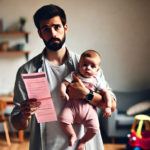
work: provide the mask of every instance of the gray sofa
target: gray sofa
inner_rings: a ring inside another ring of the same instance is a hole
[[[130,130],[132,125],[134,121],[134,116],[127,116],[126,113],[127,109],[136,104],[145,100],[150,100],[150,89],[148,90],[146,90],[138,92],[131,92],[127,93],[123,92],[114,92],[117,98],[117,107],[115,111],[116,112],[113,112],[111,117],[107,118],[102,117],[102,111],[101,111],[99,119],[100,119],[100,123],[102,130],[108,135],[106,136],[114,138],[117,137],[126,137],[129,132],[130,134]],[[150,110],[143,112],[143,113],[150,116]]]

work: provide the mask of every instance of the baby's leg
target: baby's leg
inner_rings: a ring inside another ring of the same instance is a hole
[[[79,145],[77,149],[78,150],[84,150],[85,149],[85,145],[87,141],[88,141],[94,137],[96,133],[94,133],[86,131],[86,132],[82,138],[80,140]]]
[[[85,117],[83,122],[82,123],[86,129],[86,133],[84,135],[81,139],[79,143],[79,145],[77,149],[78,150],[84,150],[85,148],[85,143],[92,139],[96,134],[99,130],[99,122],[97,114],[96,108],[90,105],[89,106],[89,107],[86,117]]]
[[[61,113],[60,118],[59,116],[59,121],[63,130],[70,138],[69,146],[73,146],[73,145],[77,140],[77,138],[73,128],[72,125],[74,123],[74,119],[73,115],[74,117],[74,111],[70,108],[72,108],[72,106],[71,99],[69,102],[68,100],[62,112]]]
[[[60,123],[63,130],[66,134],[70,137],[69,146],[73,146],[76,141],[77,141],[77,137],[71,124],[67,124],[62,122]]]

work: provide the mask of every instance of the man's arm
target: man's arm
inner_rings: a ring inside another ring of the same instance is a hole
[[[94,93],[94,97],[90,103],[91,104],[101,109],[104,109],[106,107],[106,103],[105,103],[103,98],[102,97],[99,93]],[[112,104],[111,107],[111,111],[114,112],[116,108],[116,102],[112,96],[111,97],[110,95]]]
[[[76,82],[74,83],[70,83],[69,86],[68,91],[70,99],[71,98],[78,99],[82,98],[80,99],[85,99],[87,94],[89,94],[89,89],[86,88],[82,82],[77,76],[73,74],[73,76]],[[102,97],[99,93],[95,93],[94,91],[94,96],[92,100],[93,101],[88,102],[92,105],[97,107],[101,109],[104,109],[106,107],[106,103],[104,101]],[[112,112],[115,111],[116,106],[116,102],[112,96],[111,97],[112,103],[111,110]]]

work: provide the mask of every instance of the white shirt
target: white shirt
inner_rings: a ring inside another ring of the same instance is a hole
[[[54,105],[57,117],[57,119],[58,119],[61,112],[66,102],[67,101],[62,101],[60,100],[59,89],[60,84],[64,81],[64,79],[70,72],[67,68],[68,58],[65,62],[65,63],[60,66],[56,66],[51,63],[46,59],[45,60],[46,69],[47,73],[47,76],[50,82],[50,91]],[[54,122],[50,122],[46,123],[46,149],[49,150],[76,150],[78,142],[75,143],[73,147],[70,147],[68,146],[69,142],[69,138],[64,132],[62,129],[60,124],[59,121],[52,121]],[[74,128],[78,138],[80,140],[84,133],[84,128],[82,125],[78,124],[74,124],[73,127]]]

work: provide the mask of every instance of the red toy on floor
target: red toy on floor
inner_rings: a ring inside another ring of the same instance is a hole
[[[128,139],[127,150],[131,149],[136,150],[150,150],[150,123],[149,125],[150,121],[150,117],[145,115],[137,115],[136,117],[135,115],[135,120],[133,124],[131,129],[131,133],[129,134],[128,135]],[[143,131],[141,132],[143,124],[143,121],[145,121],[145,131]],[[138,121],[139,119],[139,124],[138,124],[137,131],[135,131],[136,123],[137,125]]]

